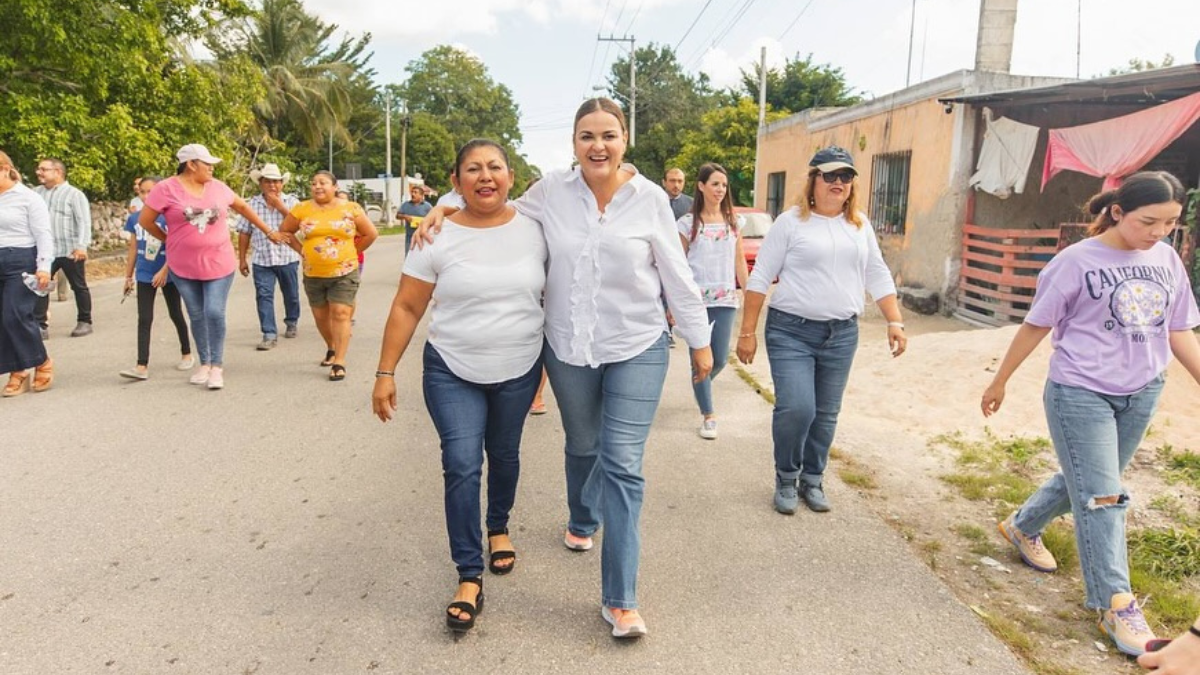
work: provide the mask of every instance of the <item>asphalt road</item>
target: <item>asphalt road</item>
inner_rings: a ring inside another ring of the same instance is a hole
[[[529,419],[525,434],[522,481],[512,524],[519,559],[513,575],[485,578],[487,603],[474,632],[452,639],[441,620],[456,583],[444,532],[438,442],[420,397],[418,358],[400,363],[401,411],[386,427],[370,415],[370,393],[382,329],[400,267],[402,238],[386,237],[369,253],[346,381],[332,384],[318,365],[324,349],[305,309],[298,337],[260,354],[252,282],[239,278],[230,297],[225,390],[212,392],[186,384],[188,374],[171,369],[178,355],[163,305],[159,306],[148,382],[123,381],[116,373],[134,363],[136,306],[120,302],[119,279],[94,284],[96,334],[72,340],[73,303],[53,303],[51,351],[59,376],[52,391],[0,401],[0,673],[213,673],[252,674],[417,673],[578,673],[589,669],[719,673],[1028,673],[856,495],[831,476],[827,486],[835,508],[830,514],[777,515],[771,508],[770,407],[728,369],[716,382],[722,437],[711,442],[698,439],[685,350],[678,347],[646,456],[647,489],[639,596],[651,635],[634,645],[614,642],[599,614],[599,554],[569,552],[560,544],[565,518],[561,426],[551,398],[549,415]]]

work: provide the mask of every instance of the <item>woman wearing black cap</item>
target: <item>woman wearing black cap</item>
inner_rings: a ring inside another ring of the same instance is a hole
[[[858,317],[864,309],[864,291],[870,293],[887,320],[887,339],[894,357],[903,353],[907,343],[892,276],[882,258],[874,230],[858,207],[857,172],[849,153],[833,145],[815,153],[798,204],[779,216],[763,243],[745,293],[743,320],[737,343],[738,359],[751,364],[757,350],[756,325],[772,279],[778,278],[766,320],[765,337],[776,398],[772,427],[776,472],[775,509],[783,514],[794,514],[801,496],[812,511],[826,512],[830,507],[822,488],[822,479],[858,340]]]

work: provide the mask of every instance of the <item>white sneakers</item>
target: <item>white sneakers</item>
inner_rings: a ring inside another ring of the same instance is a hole
[[[707,440],[714,440],[718,437],[717,422],[715,418],[707,418],[703,420],[698,432],[700,437]]]

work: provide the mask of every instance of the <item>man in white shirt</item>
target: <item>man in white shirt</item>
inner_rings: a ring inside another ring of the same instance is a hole
[[[51,270],[52,277],[61,268],[74,293],[77,309],[77,324],[70,334],[73,338],[92,334],[92,301],[86,279],[85,266],[92,237],[92,222],[89,203],[82,191],[67,183],[65,162],[56,158],[46,158],[39,161],[36,174],[41,185],[34,190],[46,201],[50,213],[51,229],[54,242],[54,259]],[[49,338],[48,325],[49,296],[38,299],[35,315],[44,339]]]

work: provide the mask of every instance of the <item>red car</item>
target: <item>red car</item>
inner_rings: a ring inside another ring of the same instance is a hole
[[[767,213],[761,210],[749,207],[734,207],[735,215],[740,216],[745,220],[742,231],[743,243],[743,251],[750,271],[752,272],[755,264],[758,252],[764,239],[771,227],[774,219]]]

